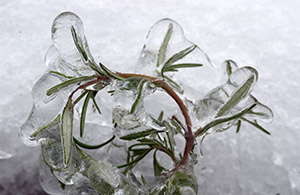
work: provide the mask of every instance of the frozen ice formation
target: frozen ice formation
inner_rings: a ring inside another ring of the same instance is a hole
[[[150,30],[140,56],[136,64],[136,73],[121,73],[112,71],[101,63],[97,64],[91,55],[80,18],[71,12],[64,12],[55,18],[52,27],[52,36],[53,44],[48,50],[44,60],[49,69],[35,85],[32,91],[34,103],[29,117],[19,131],[19,135],[27,146],[41,146],[40,169],[40,182],[47,193],[52,194],[167,194],[198,194],[198,184],[193,171],[197,156],[194,151],[194,137],[217,131],[222,131],[234,125],[240,126],[242,121],[247,122],[267,133],[257,122],[257,120],[270,121],[274,115],[267,106],[260,103],[251,93],[259,75],[253,67],[238,67],[234,61],[228,60],[223,64],[222,73],[212,65],[207,55],[195,44],[186,39],[180,26],[174,20],[166,19],[158,21]],[[152,104],[161,98],[151,95],[164,91],[176,102],[183,117],[175,113],[163,112],[165,105],[160,108],[161,114],[153,113],[145,108],[145,99]],[[194,82],[183,74],[192,77],[202,77],[201,82]],[[135,166],[145,157],[147,167]],[[87,152],[96,148],[106,152]],[[219,77],[223,74],[225,80],[220,84]],[[153,186],[149,185],[143,175],[147,176]],[[154,170],[149,171],[149,161]],[[188,115],[192,116],[191,122]],[[156,182],[151,181],[154,177]]]

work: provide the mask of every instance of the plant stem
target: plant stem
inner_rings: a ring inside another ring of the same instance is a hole
[[[192,126],[189,114],[188,115],[188,110],[187,108],[181,99],[176,93],[167,83],[162,80],[159,80],[158,78],[145,75],[136,74],[124,73],[126,74],[120,73],[116,73],[119,75],[126,78],[133,77],[138,77],[145,78],[151,80],[151,82],[158,85],[163,89],[172,97],[179,107],[185,119],[186,124],[187,128],[187,132],[185,129],[185,137],[186,143],[185,147],[184,154],[179,164],[172,170],[176,170],[187,163],[189,154],[193,148],[194,142],[195,137],[194,136],[191,128]]]

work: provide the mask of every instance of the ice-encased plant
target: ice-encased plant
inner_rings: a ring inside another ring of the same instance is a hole
[[[45,58],[48,69],[35,85],[32,91],[34,102],[29,118],[20,129],[19,135],[27,146],[41,146],[40,179],[42,187],[50,194],[198,194],[198,186],[193,171],[199,149],[197,142],[202,143],[204,137],[211,133],[223,131],[233,127],[239,132],[242,123],[247,123],[268,134],[270,133],[257,123],[258,119],[268,122],[273,118],[272,110],[260,103],[251,93],[258,78],[258,72],[253,68],[248,66],[239,68],[233,60],[226,60],[219,69],[213,67],[207,55],[196,45],[185,38],[182,29],[175,21],[168,19],[160,20],[150,29],[134,73],[121,73],[110,69],[113,65],[106,66],[101,63],[96,63],[91,54],[84,34],[82,22],[78,16],[70,12],[65,12],[56,17],[52,26],[52,36],[53,44],[49,49]],[[224,77],[221,81],[216,82],[221,70]],[[185,144],[184,148],[179,148],[180,144]]]

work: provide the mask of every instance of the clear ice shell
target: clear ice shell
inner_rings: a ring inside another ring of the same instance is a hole
[[[116,85],[116,90],[113,97],[113,111],[112,109],[113,119],[114,123],[117,124],[118,127],[122,129],[131,129],[136,128],[146,123],[147,116],[143,103],[143,97],[144,95],[142,94],[140,100],[137,105],[135,110],[132,114],[131,112],[132,106],[134,103],[138,95],[138,89],[141,84],[141,79],[135,78],[130,78],[120,82]],[[144,89],[143,91],[142,93],[144,93]]]
[[[51,96],[46,95],[47,90],[63,81],[50,73],[46,73],[39,79],[32,89],[33,105],[30,115],[26,121],[21,127],[19,131],[19,137],[21,137],[25,145],[32,146],[37,146],[39,139],[31,138],[30,135],[45,125],[51,122],[59,113],[62,109],[67,98],[67,94],[68,89],[62,90],[58,93]]]
[[[73,151],[73,154],[71,162],[66,168],[63,163],[63,152],[61,143],[56,141],[56,140],[51,139],[47,139],[41,143],[41,147],[43,160],[49,168],[51,168],[56,178],[63,183],[69,185],[73,184],[76,179],[76,175],[75,174],[79,171],[80,163],[80,158],[76,155],[76,151]]]
[[[107,162],[99,161],[93,161],[90,165],[86,171],[87,175],[87,176],[90,180],[91,185],[98,193],[103,194],[113,194],[117,188],[121,186],[122,182],[122,179],[118,168],[111,164]]]
[[[196,128],[199,128],[199,126],[203,126],[216,118],[221,117],[233,115],[237,113],[243,109],[247,106],[251,106],[248,100],[251,92],[256,82],[258,75],[256,70],[250,67],[242,67],[233,72],[229,77],[226,84],[220,86],[214,89],[206,95],[203,99],[196,101],[192,111],[192,115],[194,115],[197,121],[196,124]],[[251,77],[255,77],[253,81],[247,92],[231,107],[227,110],[220,116],[217,116],[220,110],[230,99],[235,93],[238,90],[244,85],[247,80],[251,78]],[[221,128],[226,129],[233,124],[232,122],[224,124]]]
[[[160,72],[162,67],[165,62],[175,54],[192,46],[196,45],[185,38],[183,31],[180,25],[176,22],[170,19],[162,19],[153,25],[149,31],[146,38],[146,42],[143,48],[135,67],[136,68],[136,72],[148,75],[154,76],[158,76],[156,71]],[[173,64],[186,63],[193,63],[202,64],[202,67],[192,68],[185,68],[179,69],[179,72],[172,73],[170,72],[165,73],[165,75],[172,78],[176,82],[181,85],[184,90],[184,94],[191,99],[199,98],[200,93],[206,93],[219,83],[219,82],[216,76],[218,73],[210,61],[209,57],[197,45],[196,48],[190,53],[178,61]],[[171,36],[166,50],[164,59],[161,64],[160,63],[158,67],[158,59],[160,48],[165,37],[167,33],[172,25],[172,31]],[[194,79],[188,79],[191,78],[201,78],[194,82]],[[195,91],[199,96],[195,96]]]
[[[39,170],[40,178],[39,176],[40,183],[44,191],[52,195],[64,195],[69,188],[69,187],[70,186],[66,185],[64,190],[63,188],[62,190],[61,185],[51,172],[51,170],[45,163],[42,157],[43,156],[40,156],[39,165]]]
[[[89,61],[94,62],[94,60],[89,50],[88,44],[86,38],[84,34],[83,25],[81,20],[78,16],[71,12],[64,12],[56,17],[52,25],[52,38],[54,45],[60,54],[62,58],[66,63],[64,65],[71,69],[76,70],[83,75],[90,75],[94,73],[88,65],[86,64],[87,62],[79,51],[74,42],[74,38],[72,34],[72,27],[75,31],[78,39],[79,44],[85,52]]]
[[[170,19],[162,19],[153,25],[149,31],[146,38],[146,42],[144,46],[139,59],[136,65],[136,70],[140,73],[144,73],[148,75],[155,75],[155,70],[157,67],[159,51],[162,44],[165,36],[171,24],[172,27],[172,31],[168,46],[167,47],[165,57],[161,64],[159,64],[160,68],[167,60],[175,54],[195,44],[187,40],[184,36],[183,30],[181,26],[176,22]],[[208,65],[209,61],[208,57],[201,49],[197,47],[194,51],[185,57],[181,62],[198,63]]]

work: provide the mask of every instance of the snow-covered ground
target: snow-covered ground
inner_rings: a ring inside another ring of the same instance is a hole
[[[182,26],[188,39],[197,44],[208,54],[214,64],[219,64],[228,59],[233,59],[241,66],[250,65],[256,68],[260,74],[259,80],[255,87],[253,94],[262,102],[272,108],[275,116],[273,123],[263,125],[271,132],[272,136],[267,136],[249,126],[241,130],[240,134],[235,134],[234,130],[208,136],[204,143],[204,156],[200,158],[196,170],[199,186],[199,194],[208,195],[222,194],[293,195],[300,194],[300,54],[300,0],[255,0],[251,1],[241,0],[222,1],[214,0],[209,1],[151,0],[146,1],[128,0],[119,1],[103,0],[36,1],[26,0],[1,0],[0,5],[0,139],[0,156],[7,159],[0,159],[0,194],[42,194],[38,179],[38,160],[39,148],[27,148],[17,136],[18,129],[26,119],[32,107],[31,88],[46,69],[43,57],[51,43],[50,30],[53,19],[62,11],[71,11],[80,16],[84,24],[86,36],[95,59],[104,63],[113,65],[115,70],[128,71],[137,60],[149,28],[158,20],[164,18],[172,18]]]

